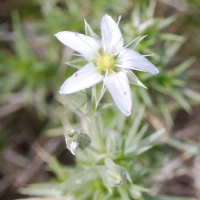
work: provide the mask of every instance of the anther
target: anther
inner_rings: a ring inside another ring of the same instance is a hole
[[[76,32],[75,34],[76,38],[78,36],[78,32]]]
[[[78,75],[78,73],[75,73],[75,77],[79,76]]]

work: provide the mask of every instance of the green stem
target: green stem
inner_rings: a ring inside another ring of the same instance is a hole
[[[90,145],[88,148],[89,150],[96,154],[99,154],[101,152],[99,150],[94,147]]]
[[[91,135],[92,141],[95,147],[101,151],[104,151],[104,145],[102,136],[101,131],[101,125],[100,116],[96,115],[98,116],[94,116],[95,114],[92,116],[91,117]]]

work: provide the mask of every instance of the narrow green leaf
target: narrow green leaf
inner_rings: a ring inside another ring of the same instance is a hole
[[[134,138],[137,132],[141,122],[142,118],[144,114],[145,108],[146,107],[142,106],[141,107],[138,112],[136,116],[137,116],[134,121],[132,125],[127,134],[127,136],[125,144],[126,148],[132,145],[132,141],[134,141]]]
[[[33,196],[61,196],[63,192],[58,188],[58,184],[52,183],[37,183],[36,185],[32,184],[31,186],[30,184],[28,188],[22,188],[18,191],[22,194],[25,194]]]
[[[59,181],[63,182],[64,181],[67,179],[66,169],[64,167],[55,157],[52,157],[50,161],[49,166],[50,170],[55,173]]]
[[[133,143],[138,143],[144,135],[146,132],[149,126],[148,124],[144,124],[137,134],[135,135]]]
[[[92,188],[87,187],[87,190],[83,190],[85,191],[83,192],[78,196],[80,197],[76,197],[76,200],[86,200],[90,199],[93,195],[94,191]]]
[[[108,133],[110,134],[106,134],[106,141],[105,139],[106,145],[106,152],[108,153],[114,151],[116,151],[117,145],[116,144],[116,140],[115,136],[116,136],[114,132],[114,130],[112,130]]]
[[[190,58],[174,68],[174,69],[169,71],[168,74],[169,78],[170,77],[180,76],[183,72],[184,74],[184,71],[192,65],[196,60],[194,57],[192,57]]]
[[[148,36],[146,35],[141,37],[140,35],[133,43],[133,45],[132,49],[135,49],[138,44],[146,37]]]
[[[133,184],[133,182],[130,174],[126,168],[124,167],[123,167],[126,171],[127,181],[128,179],[129,183]]]
[[[104,134],[103,123],[102,119],[100,115],[95,115],[97,116],[92,116],[91,120],[90,121],[90,136],[93,144],[97,149],[101,151],[105,151]]]
[[[109,193],[103,198],[101,199],[104,200],[108,200],[112,199],[111,193],[110,195]]]
[[[145,148],[145,147],[148,148],[148,146],[152,146],[150,145],[157,140],[163,133],[164,135],[165,130],[163,129],[160,130],[152,134],[144,139],[140,142],[129,147],[125,150],[124,154],[136,153],[136,155],[138,151],[142,148],[146,149]]]
[[[159,29],[160,30],[161,30],[168,26],[178,18],[176,17],[178,16],[174,15],[172,16],[171,16],[161,21],[158,27]]]
[[[156,196],[145,195],[145,199],[150,200],[198,200],[196,198],[186,197],[171,196],[158,195]]]
[[[71,186],[73,185],[77,185],[77,181],[79,182],[79,186],[86,184],[86,182],[91,182],[91,181],[96,179],[98,177],[98,173],[96,171],[93,167],[88,168],[90,169],[83,170],[79,173],[78,173],[70,178],[66,181],[61,184],[57,185],[58,188],[68,191],[66,190],[72,190]]]
[[[121,196],[121,199],[128,200],[130,200],[130,198],[127,190],[122,187],[118,188],[117,189]]]
[[[121,132],[125,129],[124,128],[127,118],[127,116],[123,115],[119,115],[118,122],[120,121],[121,122],[116,124],[116,129],[118,133],[123,133]]]
[[[145,15],[146,13],[147,19],[149,19],[154,17],[154,15],[157,1],[155,0],[151,0],[149,3],[149,5],[147,9]]]
[[[143,87],[147,89],[147,87],[143,85],[143,84],[131,70],[127,70],[127,74],[129,81],[129,83]]]
[[[183,36],[175,35],[177,34],[167,33],[162,33],[160,36],[161,39],[164,40],[174,41],[181,42],[181,44],[183,40]]]
[[[193,112],[192,111],[192,109],[190,105],[186,100],[180,93],[174,92],[172,95],[172,96],[185,110],[189,113]]]
[[[143,147],[137,150],[136,154],[137,156],[147,151],[153,147],[153,145],[148,145],[150,146]]]
[[[141,95],[142,98],[145,103],[149,108],[153,107],[153,104],[149,94],[148,95],[148,90],[147,90],[142,89],[138,90],[140,95]]]
[[[200,94],[199,93],[194,91],[190,89],[185,88],[183,91],[183,92],[185,95],[186,96],[193,100],[198,101],[200,101]]]
[[[165,100],[162,95],[158,95],[157,98],[159,105],[159,106],[161,110],[162,114],[169,125],[173,125],[173,120],[169,109]]]
[[[106,90],[106,87],[103,88],[103,81],[93,86],[93,92],[95,103],[95,108],[97,108],[99,103],[103,96]]]
[[[143,192],[149,192],[149,189],[146,188],[139,185],[133,184],[131,186],[132,189],[137,190]]]
[[[93,193],[93,197],[92,200],[97,200],[105,198],[104,197],[103,193],[99,190],[97,190]]]
[[[151,144],[157,140],[160,136],[164,134],[165,130],[166,129],[163,129],[159,130],[152,134],[148,137],[144,139],[140,142],[139,147],[143,147]]]
[[[89,36],[93,37],[99,40],[99,37],[97,35],[92,29],[85,19],[84,18],[85,26],[85,34]]]
[[[28,41],[25,37],[25,36],[22,31],[22,27],[21,27],[19,14],[18,12],[14,12],[12,15],[12,19],[13,23],[14,33],[15,39],[14,46],[16,54],[18,55],[21,60],[25,61],[36,60],[36,57],[31,48],[29,44],[28,45]]]
[[[150,19],[149,19],[140,24],[138,28],[138,31],[140,34],[144,32],[147,28],[151,27],[156,24],[157,20],[158,19],[153,18],[155,19],[152,18]]]
[[[136,27],[138,27],[141,22],[140,17],[140,4],[136,3],[135,7],[134,5],[134,10],[133,10],[131,18],[133,19],[131,21],[133,22],[133,26]]]
[[[80,91],[82,92],[71,93],[73,94],[64,95],[65,100],[69,107],[73,109],[78,109],[83,107],[87,102],[87,98],[85,92],[86,91]]]
[[[184,144],[184,143],[179,141],[172,138],[169,138],[166,142],[168,145],[173,146],[173,147],[178,149],[189,153],[193,155],[198,155],[200,152],[200,145],[199,147],[192,145],[188,144]]]
[[[162,61],[163,65],[167,65],[171,60],[172,58],[177,52],[183,44],[185,42],[185,38],[183,36],[182,41],[183,42],[179,42],[171,41],[165,42],[164,46],[164,50],[163,54],[166,56],[164,56]]]
[[[68,62],[64,62],[64,63],[76,68],[79,69],[85,66],[88,62],[89,61],[85,60],[85,58],[79,58]]]

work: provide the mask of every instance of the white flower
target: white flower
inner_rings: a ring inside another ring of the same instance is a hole
[[[67,31],[60,32],[55,35],[63,44],[67,46],[80,53],[88,62],[85,66],[80,69],[65,81],[60,90],[60,94],[68,94],[76,92],[90,87],[102,81],[104,82],[103,87],[106,86],[113,98],[118,108],[126,115],[130,115],[132,106],[132,101],[131,92],[127,75],[131,76],[132,79],[134,79],[134,84],[145,87],[137,78],[130,69],[148,72],[155,74],[159,72],[157,68],[151,63],[142,55],[132,49],[125,48],[130,44],[134,41],[134,40],[124,47],[124,42],[122,34],[118,26],[121,17],[119,17],[119,21],[117,23],[107,14],[103,16],[101,23],[101,33],[102,39],[100,40],[96,34],[92,30],[90,26],[86,23],[90,30],[92,37],[85,35]]]

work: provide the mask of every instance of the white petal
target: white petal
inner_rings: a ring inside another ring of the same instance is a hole
[[[117,52],[122,48],[124,43],[122,34],[115,21],[107,14],[103,16],[101,23],[101,28],[102,42],[103,48],[106,53],[111,53],[115,54]]]
[[[72,142],[70,145],[70,150],[73,155],[75,155],[75,153],[76,149],[79,144],[78,142]]]
[[[125,73],[121,71],[121,72],[109,74],[104,80],[107,88],[111,94],[117,106],[120,110],[123,113],[127,116],[129,116],[131,114],[132,102],[131,96],[131,92],[128,79]]]
[[[119,63],[116,66],[124,68],[127,68],[142,71],[149,72],[153,74],[155,74],[159,73],[158,69],[148,60],[143,56],[137,52],[131,49],[123,49],[119,54],[116,62]]]
[[[97,53],[101,46],[101,42],[98,40],[89,36],[72,32],[67,31],[63,31],[56,34],[55,35],[59,41],[60,41],[65,45],[69,47],[83,55],[88,61],[91,61]]]
[[[103,80],[104,77],[97,71],[93,64],[94,63],[89,63],[76,72],[64,82],[64,83],[61,87],[59,92],[61,93],[59,94],[68,94],[76,92],[90,87],[98,83]]]

